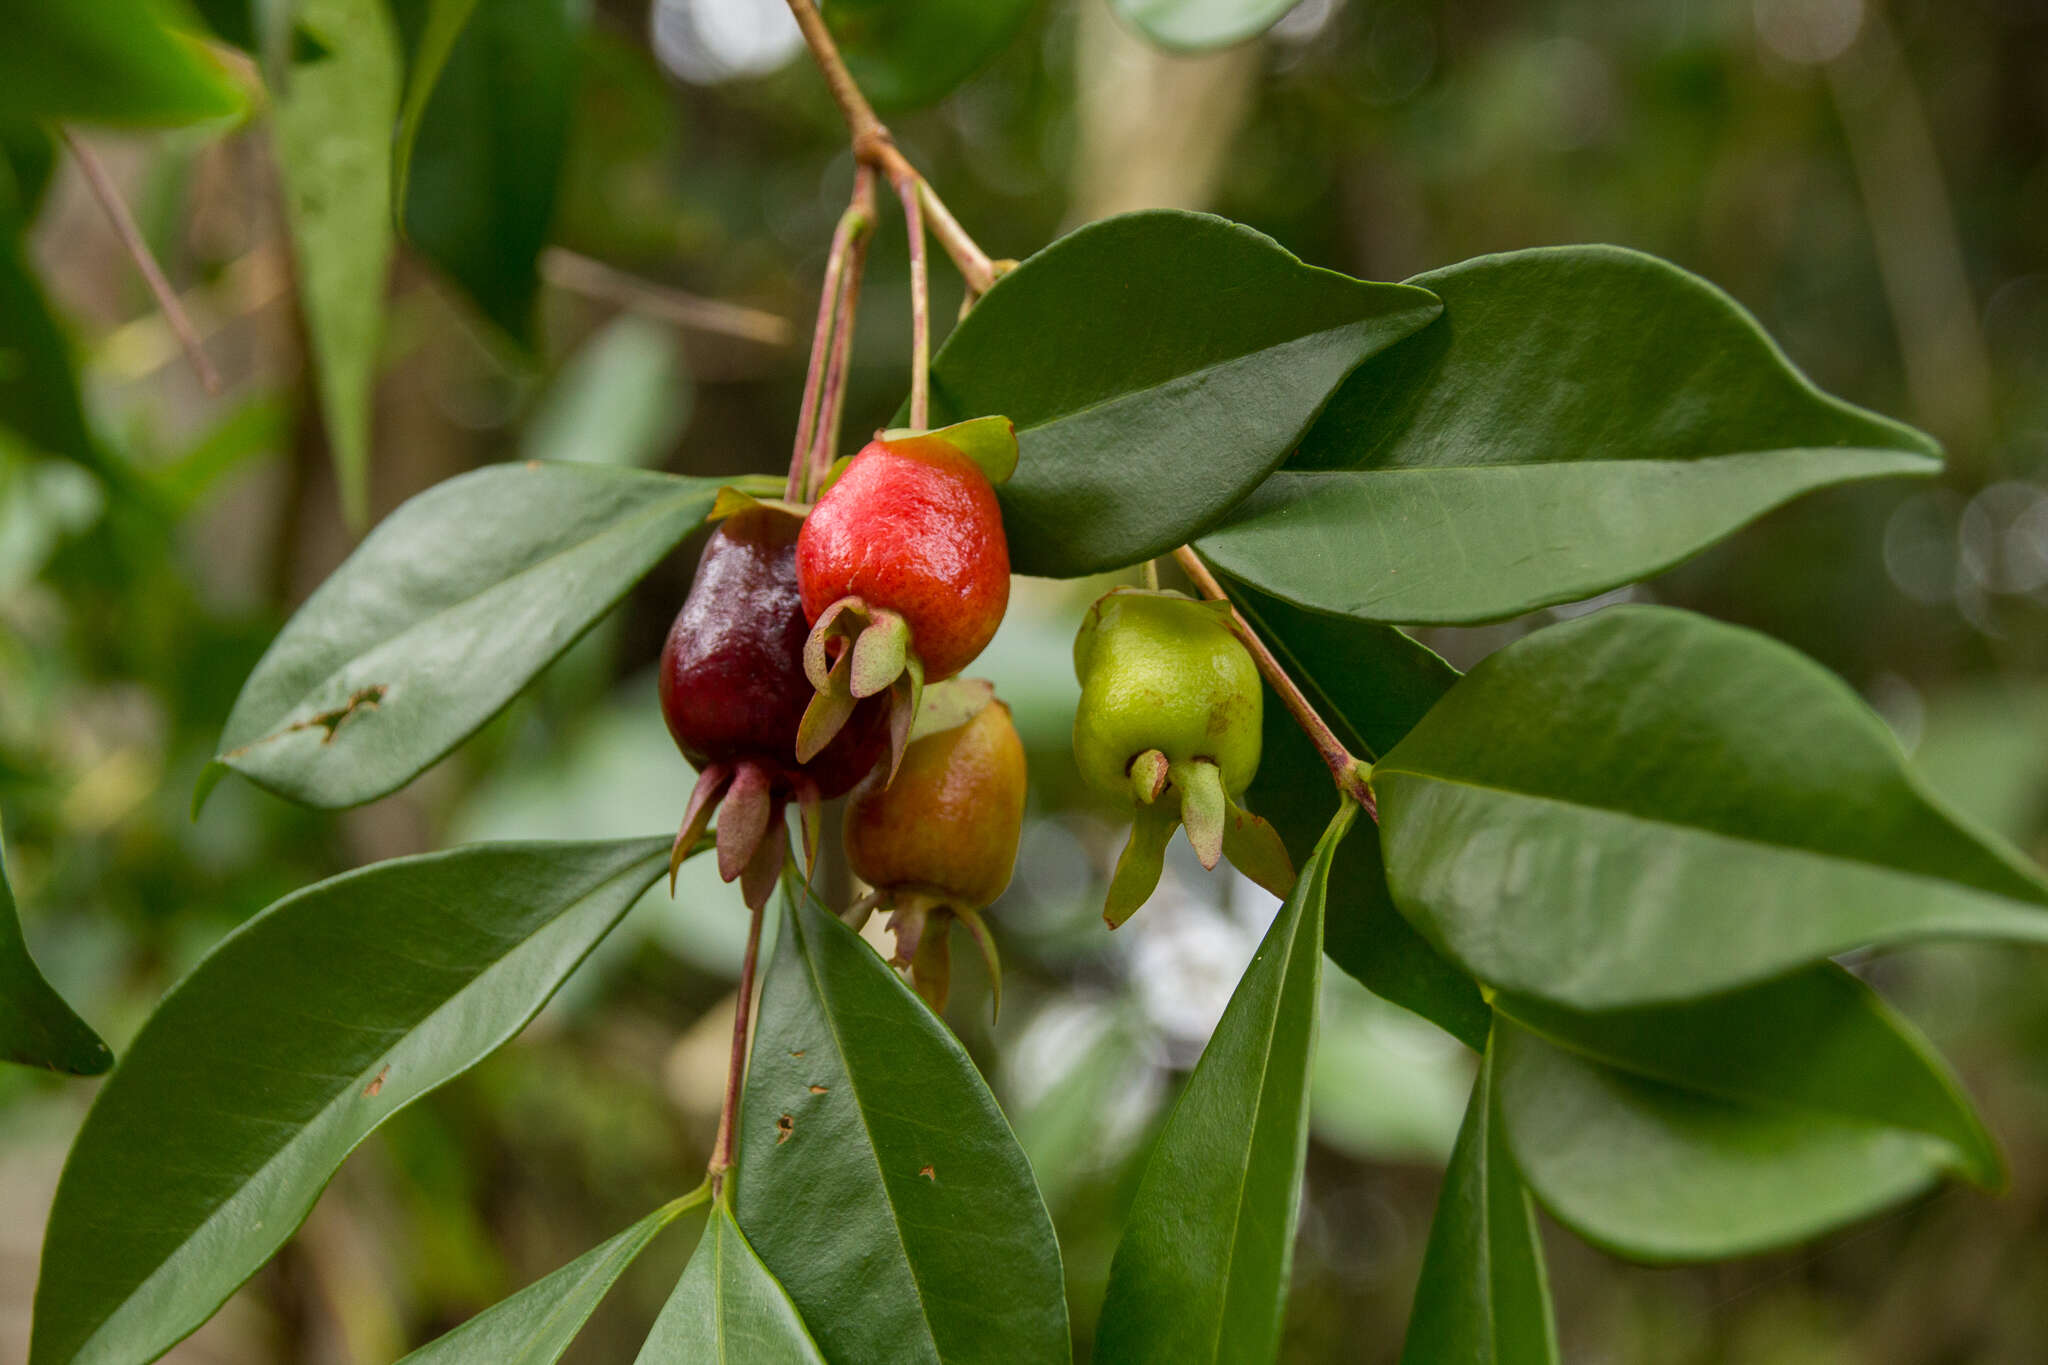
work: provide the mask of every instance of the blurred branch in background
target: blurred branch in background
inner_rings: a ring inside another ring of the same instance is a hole
[[[560,247],[549,248],[542,257],[542,277],[555,286],[585,296],[612,302],[648,317],[679,327],[775,346],[788,346],[794,335],[790,322],[781,316],[750,307],[702,297],[672,287],[651,282]]]

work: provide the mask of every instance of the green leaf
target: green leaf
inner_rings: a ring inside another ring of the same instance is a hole
[[[1504,1139],[1494,1047],[1488,1046],[1442,1187],[1401,1358],[1403,1365],[1554,1365],[1560,1360],[1542,1251],[1533,1206]]]
[[[394,140],[393,167],[394,201],[402,206],[406,202],[414,147],[431,101],[456,44],[477,7],[478,0],[393,0],[393,13],[406,54],[406,82]]]
[[[736,1195],[736,1219],[832,1360],[917,1361],[1065,1361],[1070,1342],[1058,1243],[1028,1164],[988,1089],[953,1035],[853,931],[806,896],[789,910],[761,1003],[742,1119]]]
[[[0,222],[6,223],[5,232],[23,231],[36,218],[55,170],[57,153],[55,138],[43,126],[25,121],[0,121],[0,178],[0,203],[11,206],[0,210]],[[3,178],[11,178],[11,187]]]
[[[388,862],[331,879],[283,899],[228,936],[159,1006],[98,1095],[70,1152],[48,1224],[36,1301],[30,1365],[151,1360],[199,1325],[292,1234],[342,1160],[389,1115],[465,1070],[515,1035],[666,866],[668,837],[596,843],[482,845]]]
[[[1248,968],[1152,1151],[1113,1261],[1095,1345],[1098,1360],[1269,1361],[1277,1348],[1299,1201],[1308,1130],[1309,1071],[1320,986],[1322,922],[1331,861],[1358,808],[1347,803],[1331,822]]]
[[[1835,963],[1824,963],[1779,980],[1698,1002],[1587,1015],[1510,994],[1495,997],[1495,1008],[1547,1041],[1619,1070],[1732,1103],[1851,1119],[1924,1133],[1950,1145],[1954,1169],[1983,1187],[1998,1187],[2004,1179],[2001,1155],[1956,1077],[1931,1044],[1873,990]]]
[[[149,0],[93,0],[89,3],[48,3],[44,0],[12,0],[0,7],[0,27],[7,35],[0,47],[0,120],[41,120],[129,126],[180,124],[240,116],[247,107],[242,92],[200,45],[172,32],[159,20],[159,6]]]
[[[1300,0],[1111,0],[1114,11],[1153,42],[1176,52],[1197,53],[1241,43],[1264,32],[1298,4]]]
[[[0,848],[0,1060],[85,1076],[103,1074],[113,1063],[113,1055],[105,1043],[83,1022],[42,976],[27,948],[5,866],[4,848]]]
[[[1374,770],[1388,880],[1399,907],[1445,955],[1493,986],[1571,1007],[1596,1010],[1697,998],[1778,975],[1856,947],[1946,936],[2048,942],[2048,883],[2015,853],[1942,803],[1909,772],[1891,732],[1846,686],[1812,661],[1760,635],[1671,609],[1623,606],[1538,631],[1490,657],[1458,684]]]
[[[1749,315],[1713,286],[1650,256],[1610,247],[1560,247],[1482,257],[1410,280],[1439,294],[1445,311],[1433,326],[1353,373],[1283,470],[1243,503],[1200,547],[1226,572],[1303,606],[1381,621],[1458,623],[1490,620],[1594,594],[1666,569],[1780,504],[1819,487],[1882,476],[1936,472],[1939,447],[1915,430],[1825,396],[1796,372]]]
[[[879,109],[908,109],[935,103],[995,56],[1016,32],[1033,7],[1034,0],[825,0],[820,9],[855,81]]]
[[[1392,748],[1460,675],[1437,655],[1392,627],[1307,612],[1240,584],[1232,584],[1232,598],[1351,751],[1362,757]],[[1443,958],[1396,910],[1386,883],[1378,838],[1355,838],[1339,845],[1331,866],[1324,938],[1326,955],[1373,992],[1426,1018],[1478,1051],[1484,1050],[1492,1016],[1473,979]],[[1284,707],[1270,697],[1264,709],[1260,768],[1246,796],[1246,806],[1275,825],[1298,867],[1307,860],[1338,799],[1328,768]]]
[[[1717,1260],[1764,1251],[1801,1241],[1906,1198],[1932,1184],[1953,1156],[1946,1143],[1923,1134],[1815,1113],[1735,1104],[1631,1076],[1561,1049],[1503,1019],[1496,1025],[1502,1114],[1513,1153],[1531,1190],[1556,1217],[1584,1238],[1619,1255],[1650,1261]]]
[[[261,58],[266,79],[273,75],[277,59],[308,61],[324,57],[328,50],[303,31],[293,31],[299,0],[193,0],[193,8],[217,38]]]
[[[290,799],[321,807],[346,807],[395,791],[477,729],[624,595],[627,590],[704,519],[721,483],[603,465],[496,465],[445,481],[395,510],[301,607],[248,678],[226,725],[217,762]]]
[[[452,279],[486,317],[529,355],[537,349],[538,256],[548,240],[563,170],[577,76],[579,0],[494,0],[478,8],[475,0],[409,0],[398,9],[401,24],[414,15],[421,27],[397,143],[398,202],[407,238]]]
[[[559,373],[523,429],[520,454],[526,459],[574,461],[658,468],[685,427],[691,405],[690,386],[683,350],[672,329],[626,312],[584,343]]]
[[[0,424],[43,453],[70,459],[103,474],[110,466],[88,423],[68,342],[44,295],[27,254],[25,217],[11,183],[0,179]]]
[[[702,1240],[657,1320],[637,1359],[645,1365],[677,1365],[681,1362],[705,1362],[720,1365],[823,1365],[824,1359],[787,1294],[759,1259],[721,1201],[713,1206]]]
[[[401,66],[392,24],[381,0],[301,0],[301,22],[328,51],[326,58],[297,65],[274,113],[276,153],[295,256],[298,285],[318,392],[346,518],[352,527],[363,527],[369,516],[370,419],[385,302],[385,283],[392,250],[391,131],[398,107]]]
[[[1171,550],[1216,522],[1285,458],[1338,383],[1362,360],[1426,325],[1440,307],[1431,294],[1402,286],[1371,284],[1305,265],[1261,233],[1208,215],[1160,211],[1122,215],[1070,233],[1004,276],[953,332],[932,365],[933,425],[1000,412],[1015,421],[1021,452],[1016,474],[999,489],[1015,572],[1067,578],[1122,566]]]
[[[404,1357],[400,1365],[474,1365],[479,1361],[498,1365],[550,1365],[561,1357],[616,1281],[660,1232],[687,1210],[704,1201],[709,1187],[660,1207],[617,1235]]]

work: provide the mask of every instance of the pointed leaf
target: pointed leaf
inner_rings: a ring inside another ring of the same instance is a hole
[[[0,357],[0,425],[43,453],[72,460],[103,474],[109,472],[107,460],[88,423],[68,341],[45,296],[28,255],[26,236],[28,213],[22,194],[31,187],[15,185],[13,176],[0,167]]]
[[[95,0],[91,3],[39,3],[32,1],[5,6],[6,41],[0,44],[0,120],[29,120],[139,126],[189,123],[243,114],[247,104],[240,90],[198,44],[168,29],[159,17],[162,7],[147,0]]]
[[[1447,956],[1495,986],[1581,1010],[1694,999],[1774,976],[1852,948],[1943,936],[2048,941],[2048,882],[1991,834],[1976,829],[1912,777],[1888,728],[1845,685],[1810,660],[1760,635],[1671,609],[1625,606],[1538,631],[1490,657],[1458,684],[1374,770],[1389,885],[1402,910]]]
[[[722,1203],[714,1204],[701,1241],[636,1359],[644,1365],[680,1365],[684,1362],[702,1362],[706,1365],[824,1365],[824,1359],[787,1294],[756,1255]]]
[[[737,1220],[833,1361],[1067,1361],[1070,1345],[1059,1248],[1027,1162],[988,1089],[953,1035],[856,934],[806,896],[789,913],[763,993],[742,1120],[736,1199]]]
[[[539,257],[553,224],[567,148],[577,73],[579,0],[492,0],[478,8],[473,0],[408,0],[395,11],[404,25],[409,17],[437,42],[452,37],[438,70],[430,68],[424,42],[414,64],[398,146],[398,205],[407,239],[456,283],[482,314],[530,356],[538,347],[536,303],[540,292]],[[444,16],[462,8],[476,9],[466,24]]]
[[[1852,1119],[1924,1133],[1949,1144],[1951,1166],[1981,1186],[1996,1187],[2003,1179],[2001,1156],[1954,1073],[1926,1039],[1867,985],[1831,962],[1762,985],[1688,1004],[1584,1014],[1512,994],[1495,997],[1496,1009],[1553,1044],[1613,1068],[1710,1097],[1753,1107]]]
[[[661,1231],[704,1196],[700,1194],[672,1201],[588,1252],[529,1285],[403,1358],[401,1365],[469,1365],[487,1361],[495,1365],[551,1365],[562,1356],[613,1285]]]
[[[1067,578],[1122,566],[1169,551],[1215,523],[1284,459],[1337,384],[1363,360],[1426,324],[1439,309],[1434,297],[1421,290],[1359,281],[1305,265],[1264,235],[1217,217],[1163,211],[1130,214],[1087,226],[1061,239],[1008,273],[955,329],[932,363],[932,399],[935,423],[1000,412],[1015,421],[1021,454],[1015,475],[998,489],[1015,572]]]
[[[393,234],[391,219],[391,131],[399,103],[400,61],[393,27],[381,0],[301,0],[301,23],[328,52],[318,60],[297,64],[275,110],[276,161],[283,182],[300,298],[324,424],[348,522],[358,529],[368,522],[370,423]]]
[[[1921,1134],[1823,1114],[1737,1105],[1629,1075],[1558,1048],[1504,1019],[1496,1025],[1502,1113],[1511,1147],[1530,1189],[1556,1217],[1588,1240],[1617,1254],[1649,1261],[1726,1259],[1796,1243],[1892,1204],[1933,1184],[1953,1155],[1946,1142]]]
[[[331,879],[279,901],[227,937],[159,1006],[98,1095],[72,1148],[50,1214],[36,1299],[30,1365],[151,1360],[199,1325],[293,1233],[343,1159],[389,1115],[459,1074],[515,1035],[665,868],[668,839],[484,845],[388,862]]]
[[[1559,1357],[1548,1285],[1533,1205],[1508,1149],[1501,1119],[1494,1049],[1488,1047],[1441,1190],[1402,1355],[1403,1365],[1556,1365]]]
[[[594,465],[503,465],[458,476],[420,494],[388,517],[298,611],[248,678],[224,729],[219,762],[287,798],[316,806],[343,807],[376,798],[404,785],[483,724],[602,615],[704,518],[720,482]]]
[[[1115,1257],[1096,1338],[1097,1359],[1226,1362],[1271,1360],[1277,1348],[1306,1152],[1309,1068],[1319,995],[1323,909],[1332,858],[1357,809],[1347,803],[1332,821],[1242,979],[1150,1156]]]
[[[994,57],[1033,9],[1033,0],[824,0],[821,11],[859,87],[883,110],[907,109],[935,103]]]
[[[1350,749],[1361,757],[1388,751],[1454,683],[1460,675],[1438,656],[1394,628],[1301,610],[1243,585],[1231,584],[1232,598]],[[1362,837],[1344,841],[1332,864],[1324,946],[1332,961],[1381,997],[1419,1014],[1476,1050],[1484,1050],[1491,1014],[1473,979],[1443,957],[1396,910],[1386,884],[1378,839]],[[1245,797],[1247,807],[1273,824],[1297,866],[1308,857],[1338,798],[1326,766],[1283,706],[1264,707],[1261,767]]]
[[[5,866],[4,848],[0,848],[0,1060],[86,1076],[102,1074],[112,1065],[113,1057],[109,1048],[46,981],[27,949]]]
[[[1919,432],[1824,395],[1797,373],[1749,315],[1718,289],[1656,258],[1611,247],[1555,247],[1483,257],[1412,279],[1442,297],[1444,313],[1433,326],[1353,374],[1287,464],[1200,546],[1226,572],[1302,606],[1382,621],[1461,623],[1495,619],[1594,594],[1666,569],[1780,504],[1819,488],[1873,477],[1937,472],[1939,447]]]
[[[1153,42],[1172,51],[1192,54],[1235,45],[1262,34],[1301,0],[1111,0],[1116,13]]]

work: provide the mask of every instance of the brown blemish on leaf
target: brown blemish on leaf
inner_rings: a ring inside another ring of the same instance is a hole
[[[387,1063],[379,1072],[366,1086],[363,1092],[364,1097],[373,1097],[379,1094],[382,1089],[390,1068]]]
[[[388,693],[389,687],[383,684],[376,684],[357,689],[342,706],[315,715],[287,726],[275,733],[224,754],[222,758],[232,758],[245,753],[257,745],[295,733],[316,729],[324,731],[321,743],[330,743],[341,726],[361,711],[377,709]]]
[[[793,1058],[802,1058],[805,1054],[805,1050],[793,1050],[788,1054]]]
[[[918,1174],[936,1184],[936,1178],[934,1166],[928,1164],[924,1166],[919,1170]]]
[[[814,1094],[823,1094],[828,1093],[828,1088],[824,1086],[813,1084],[808,1087],[810,1093]]]
[[[792,1115],[785,1113],[776,1120],[777,1133],[776,1144],[780,1145],[788,1140],[793,1135],[794,1120]]]

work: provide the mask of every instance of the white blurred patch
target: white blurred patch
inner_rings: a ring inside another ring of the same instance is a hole
[[[650,42],[663,67],[685,81],[700,85],[765,75],[781,68],[802,48],[801,34],[784,0],[657,0],[650,15]]]

